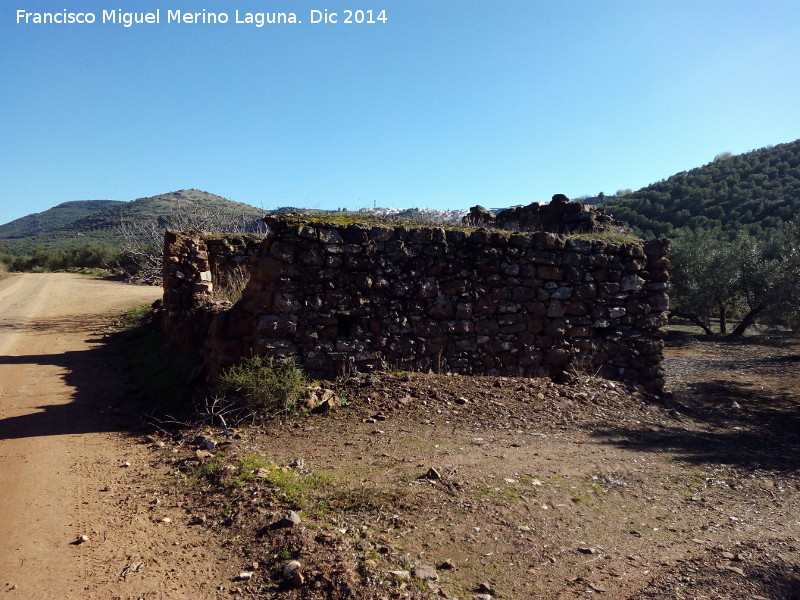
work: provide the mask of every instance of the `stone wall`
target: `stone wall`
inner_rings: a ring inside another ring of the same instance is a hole
[[[571,202],[564,194],[555,194],[550,203],[545,204],[533,203],[529,205],[509,208],[495,214],[481,206],[472,207],[462,221],[466,225],[477,227],[492,227],[509,231],[525,231],[532,232],[541,231],[567,234],[600,232],[612,229],[622,229],[619,223],[606,214],[603,208],[580,202]]]
[[[165,329],[172,339],[186,343],[188,337],[175,334],[186,327],[187,316],[199,322],[194,339],[211,379],[225,367],[255,353],[296,359],[314,377],[333,377],[342,372],[388,369],[518,376],[553,376],[574,369],[638,383],[655,392],[663,386],[660,329],[666,322],[668,276],[667,241],[621,244],[572,238],[550,232],[516,233],[501,231],[303,222],[289,218],[270,220],[270,236],[249,249],[250,280],[239,302],[223,311],[212,305],[216,249],[197,233],[170,233],[165,243],[164,310]]]

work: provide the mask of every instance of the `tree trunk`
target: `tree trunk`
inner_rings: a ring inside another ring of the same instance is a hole
[[[721,335],[726,335],[727,333],[726,311],[726,307],[723,301],[718,301],[719,307],[720,334]]]
[[[690,320],[694,324],[701,328],[708,336],[714,336],[715,334],[706,323],[705,323],[694,313],[674,312],[675,315]]]
[[[727,337],[740,337],[744,335],[745,330],[754,324],[758,316],[766,307],[766,305],[759,305],[748,312],[742,320]]]

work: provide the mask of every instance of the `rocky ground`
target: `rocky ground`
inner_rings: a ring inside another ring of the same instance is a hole
[[[656,398],[617,383],[578,373],[565,385],[544,379],[478,378],[397,373],[339,381],[334,387],[344,405],[323,413],[291,416],[256,428],[159,431],[145,439],[151,478],[140,486],[138,511],[206,536],[215,571],[225,574],[212,586],[218,598],[540,598],[561,599],[595,595],[613,598],[800,599],[800,396],[800,344],[785,337],[757,337],[738,342],[707,341],[674,334],[669,341],[666,362],[669,394]]]

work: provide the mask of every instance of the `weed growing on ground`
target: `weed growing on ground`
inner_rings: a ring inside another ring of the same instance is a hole
[[[133,330],[149,323],[152,319],[151,306],[148,304],[143,304],[134,307],[125,312],[120,318],[120,327],[124,330]]]
[[[195,485],[228,496],[238,496],[246,485],[257,481],[270,488],[284,501],[300,510],[310,510],[318,506],[318,498],[324,494],[333,481],[331,477],[303,473],[289,467],[279,465],[259,455],[247,454],[228,463],[219,457],[215,457],[195,467],[191,474],[191,479]]]
[[[295,364],[293,360],[278,361],[270,357],[254,356],[238,364],[231,367],[222,374],[218,381],[218,389],[221,394],[237,401],[256,418],[292,412],[296,407],[297,400],[303,391],[309,387],[309,381],[305,374]]]

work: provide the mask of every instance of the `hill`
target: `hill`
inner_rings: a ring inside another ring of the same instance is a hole
[[[86,200],[65,202],[45,211],[25,216],[0,226],[0,239],[13,239],[30,237],[38,235],[65,227],[83,218],[103,212],[125,203],[120,201],[106,200]]]
[[[739,155],[721,154],[707,165],[677,174],[632,193],[617,197],[607,197],[604,204],[611,215],[627,224],[644,237],[668,236],[676,229],[687,227],[694,230],[719,228],[724,231],[747,230],[757,235],[795,217],[800,209],[800,139],[792,142],[764,148]]]
[[[97,201],[69,202],[39,214],[19,219],[0,228],[0,237],[9,253],[16,255],[31,253],[36,247],[48,250],[69,251],[89,243],[119,246],[123,240],[122,226],[135,224],[138,229],[192,226],[210,229],[227,224],[234,224],[240,230],[249,230],[258,227],[265,211],[245,204],[231,201],[210,193],[191,189],[177,191],[127,202]],[[84,213],[75,218],[58,220],[52,215],[60,215],[59,207],[69,205],[72,214]],[[49,213],[49,227],[37,229],[33,224],[42,220],[38,217]],[[103,209],[102,202],[112,202]],[[20,222],[27,226],[10,226]]]

